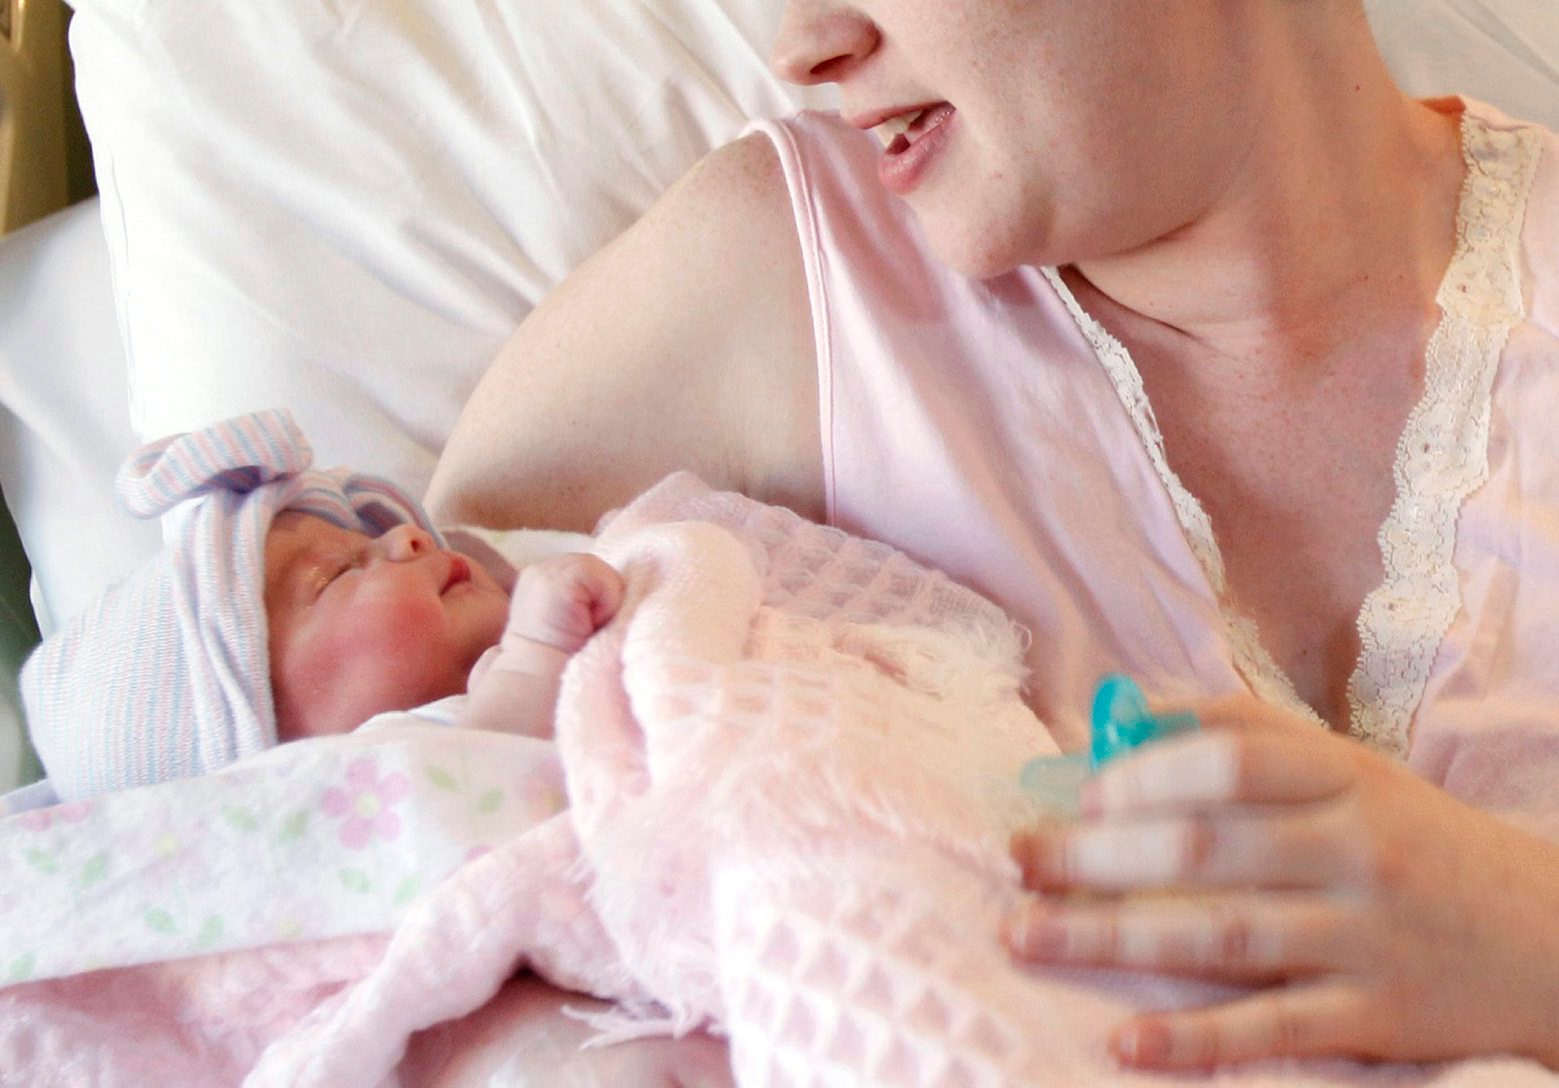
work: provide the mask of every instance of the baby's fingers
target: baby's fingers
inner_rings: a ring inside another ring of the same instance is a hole
[[[601,558],[580,552],[550,557],[522,569],[510,605],[510,619],[504,641],[516,638],[532,639],[567,653],[574,653],[601,627],[610,621],[620,608],[625,594],[622,576]]]
[[[595,555],[583,553],[571,557],[570,575],[589,606],[592,630],[597,630],[609,623],[621,607],[625,592],[625,584],[621,574],[613,567]]]

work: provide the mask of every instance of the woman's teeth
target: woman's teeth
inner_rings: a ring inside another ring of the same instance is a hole
[[[875,129],[884,147],[890,146],[899,136],[905,136],[913,127],[928,111],[924,109],[920,109],[898,116],[880,124]]]

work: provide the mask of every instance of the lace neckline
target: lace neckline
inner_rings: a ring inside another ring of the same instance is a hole
[[[1356,621],[1361,650],[1347,688],[1350,734],[1399,759],[1408,753],[1411,724],[1423,695],[1436,653],[1462,604],[1454,559],[1455,529],[1464,500],[1489,478],[1488,445],[1493,379],[1510,331],[1525,318],[1520,269],[1520,243],[1526,204],[1543,146],[1538,128],[1494,129],[1467,104],[1461,124],[1465,178],[1458,207],[1454,253],[1436,299],[1442,316],[1426,350],[1424,390],[1398,441],[1394,466],[1395,500],[1378,534],[1384,573],[1382,582],[1365,598]],[[1216,598],[1235,665],[1255,695],[1325,726],[1262,643],[1256,623],[1233,606],[1224,565],[1207,512],[1168,465],[1162,436],[1129,350],[1083,309],[1054,267],[1044,272],[1105,369],[1173,506],[1179,525]]]

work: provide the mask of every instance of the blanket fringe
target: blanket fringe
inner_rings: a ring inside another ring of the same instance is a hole
[[[701,1019],[688,1013],[676,1014],[657,1004],[646,1002],[621,1002],[609,1009],[596,1011],[567,1006],[562,1009],[563,1014],[594,1029],[598,1033],[582,1045],[582,1049],[597,1049],[646,1038],[659,1037],[680,1038],[703,1026]]]

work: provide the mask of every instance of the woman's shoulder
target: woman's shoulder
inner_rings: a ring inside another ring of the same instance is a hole
[[[653,223],[657,217],[677,217],[679,213],[687,216],[686,225],[708,224],[710,216],[734,215],[757,226],[775,225],[788,199],[784,171],[772,139],[760,131],[753,130],[708,153],[683,175],[665,194],[645,219]]]
[[[427,501],[445,520],[495,525],[540,524],[587,530],[603,510],[621,504],[674,468],[692,469],[714,485],[800,503],[821,490],[816,381],[807,288],[782,168],[768,141],[757,135],[717,149],[691,168],[634,226],[575,270],[525,321],[485,375],[444,450]]]
[[[1460,265],[1463,277],[1462,293],[1488,297],[1490,304],[1505,311],[1521,296],[1528,319],[1551,331],[1559,330],[1559,135],[1541,124],[1515,118],[1476,98],[1439,99],[1444,109],[1464,109],[1462,152],[1468,167],[1458,222]]]
[[[817,345],[795,193],[778,145],[770,132],[755,130],[706,156],[664,200],[667,223],[655,228],[667,246],[691,238],[711,255],[694,270],[708,294],[702,305],[721,332],[701,350],[716,393],[729,451],[725,464],[733,470],[724,483],[757,499],[790,507],[810,517],[821,518],[824,508],[818,405]]]
[[[856,129],[832,111],[804,111],[787,118],[756,122],[749,128],[752,135],[767,138],[791,202],[795,221],[820,245],[843,239],[895,238],[919,233],[910,203],[891,195],[878,179],[882,145],[874,134]]]
[[[1531,186],[1528,198],[1526,232],[1531,242],[1540,247],[1545,273],[1552,278],[1559,278],[1559,132],[1531,122],[1521,126],[1531,144],[1534,161]]]
[[[1481,106],[1486,125],[1492,132],[1506,134],[1515,144],[1513,175],[1526,192],[1517,194],[1523,277],[1526,281],[1529,320],[1559,338],[1559,134],[1539,123],[1511,119],[1492,107]]]

